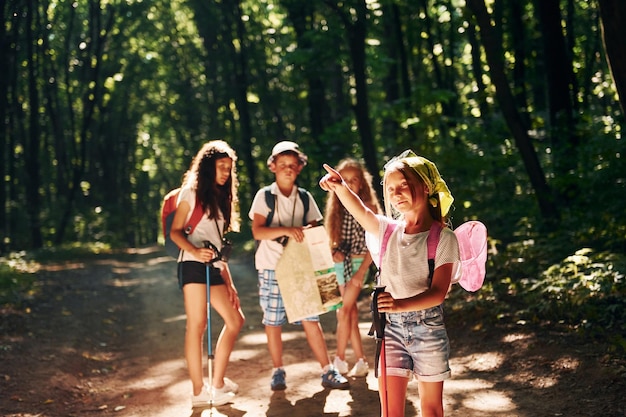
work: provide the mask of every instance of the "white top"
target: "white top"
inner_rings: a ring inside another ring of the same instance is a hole
[[[270,185],[270,191],[275,197],[275,208],[274,213],[270,227],[284,227],[303,226],[304,205],[298,194],[297,186],[294,185],[290,196],[284,196],[279,190],[275,182]],[[261,240],[255,254],[255,266],[257,270],[275,270],[277,264],[283,251],[283,246],[278,242],[271,240]],[[259,214],[267,219],[270,209],[266,203],[264,188],[256,193],[249,212],[249,218],[253,220],[255,214]],[[321,221],[323,217],[316,203],[311,194],[307,191],[309,202],[309,209],[305,221],[308,224]]]
[[[220,211],[217,219],[209,219],[207,213],[204,214],[194,230],[191,234],[187,236],[188,240],[197,247],[204,247],[204,241],[208,240],[220,250],[222,247],[222,242],[220,233],[223,233],[224,223],[224,217]],[[190,209],[185,220],[185,225],[190,220],[196,203],[196,193],[189,186],[185,185],[181,190],[178,196],[177,205],[182,201],[186,201],[189,205]],[[194,257],[192,253],[182,250],[179,255],[178,262],[187,261],[191,261],[202,262]],[[221,261],[214,262],[214,266],[221,269],[222,265]]]
[[[428,231],[410,235],[404,233],[405,222],[397,222],[396,227],[389,238],[382,262],[380,285],[386,286],[385,291],[389,292],[395,299],[402,299],[411,297],[428,290],[428,250],[427,245]],[[454,263],[452,274],[453,279],[460,272],[461,264],[458,244],[456,236],[453,231],[448,228],[443,228],[440,237],[435,257],[435,269],[446,263]],[[378,263],[381,242],[387,225],[394,221],[382,215],[376,215],[380,220],[379,236],[375,237],[368,233],[367,242],[373,258]]]

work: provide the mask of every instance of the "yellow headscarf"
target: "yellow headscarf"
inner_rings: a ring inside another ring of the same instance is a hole
[[[405,151],[398,156],[393,158],[385,165],[384,169],[394,162],[400,162],[413,169],[420,177],[428,188],[429,194],[429,202],[433,207],[437,207],[437,195],[441,204],[441,214],[444,218],[448,213],[454,199],[446,183],[442,178],[435,164],[427,159],[417,155],[410,149]]]

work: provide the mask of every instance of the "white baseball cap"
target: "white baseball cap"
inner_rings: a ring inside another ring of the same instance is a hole
[[[299,146],[295,142],[289,141],[281,141],[276,144],[273,148],[270,156],[267,161],[267,164],[270,165],[273,161],[276,156],[283,153],[288,152],[292,152],[298,155],[298,157],[303,166],[307,164],[308,157],[304,153],[300,151]]]

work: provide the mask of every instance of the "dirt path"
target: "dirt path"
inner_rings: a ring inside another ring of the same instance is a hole
[[[293,325],[285,328],[285,356],[288,390],[273,394],[269,388],[270,364],[256,295],[256,276],[251,260],[232,260],[231,265],[248,321],[236,345],[227,374],[240,385],[240,392],[234,403],[213,410],[191,409],[187,376],[183,354],[184,317],[181,295],[176,284],[174,262],[154,246],[121,256],[100,258],[95,261],[47,267],[37,275],[42,295],[27,301],[25,311],[0,310],[0,415],[13,417],[100,416],[106,415],[127,416],[178,417],[224,415],[233,417],[252,416],[378,416],[377,384],[372,371],[366,379],[353,380],[350,391],[328,391],[321,387],[318,369],[301,330]],[[535,332],[522,325],[492,325],[497,321],[486,312],[482,321],[464,325],[461,313],[450,311],[448,321],[453,353],[452,364],[453,378],[445,383],[444,394],[446,415],[464,417],[517,416],[626,416],[626,368],[604,355],[604,346],[582,343],[575,338],[548,328]],[[361,328],[372,365],[374,342],[365,336],[369,325],[368,299],[361,300]],[[334,352],[334,314],[325,314],[322,319],[330,352]],[[410,383],[407,416],[420,415],[416,383]],[[213,314],[214,341],[221,326],[218,316]]]

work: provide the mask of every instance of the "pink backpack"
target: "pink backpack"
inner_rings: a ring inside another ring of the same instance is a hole
[[[487,230],[484,224],[478,221],[469,221],[462,224],[454,230],[458,242],[461,262],[462,265],[460,273],[452,279],[452,283],[457,283],[466,290],[470,292],[474,292],[481,288],[483,284],[486,272],[487,246]],[[430,229],[427,242],[428,246],[428,257],[430,276],[430,280],[434,271],[434,260],[441,230],[441,226],[438,222],[434,222]]]
[[[474,292],[481,288],[483,284],[486,272],[487,246],[487,230],[484,224],[478,221],[469,221],[462,224],[454,230],[458,242],[461,262],[461,271],[457,276],[452,278],[452,283],[457,283],[470,292]],[[427,240],[428,249],[429,281],[431,280],[434,273],[434,261],[442,227],[438,222],[433,222]],[[395,223],[389,223],[384,233],[383,240],[381,244],[378,261],[378,265],[382,264],[382,258],[386,248],[388,240],[396,225]]]

